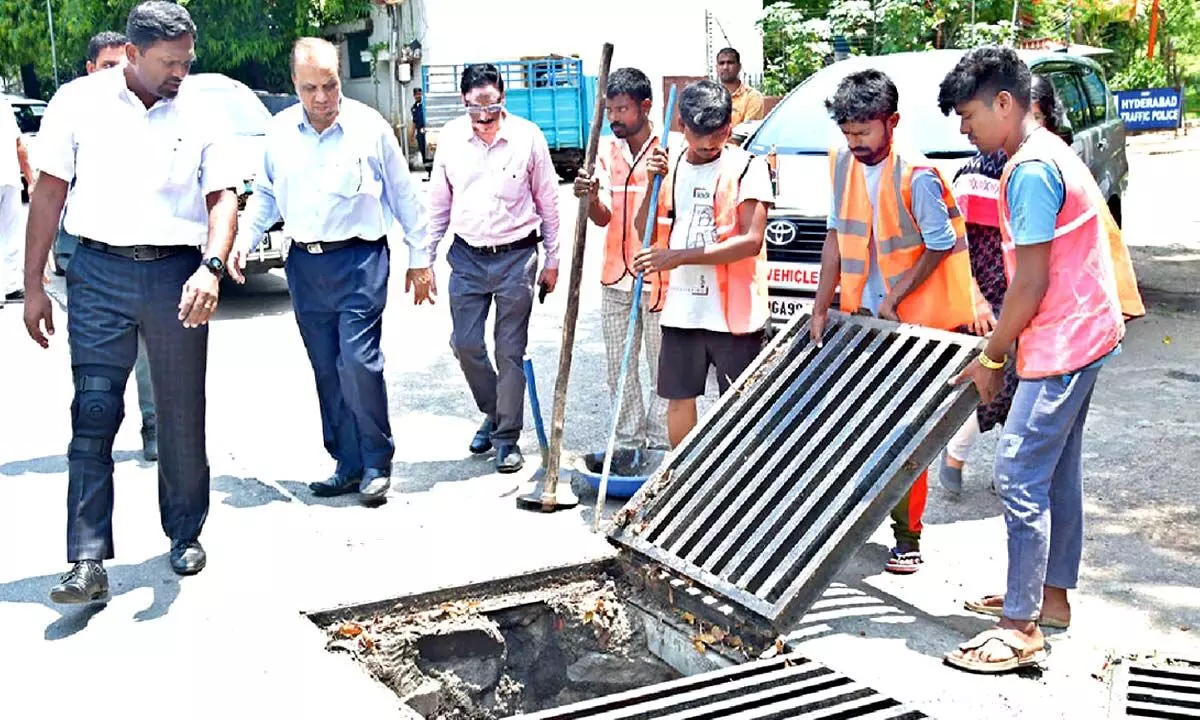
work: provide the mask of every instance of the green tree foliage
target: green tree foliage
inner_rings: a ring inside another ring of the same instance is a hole
[[[1130,19],[1131,4],[1117,0],[1015,0],[986,0],[790,0],[769,5],[760,24],[763,33],[766,64],[765,88],[772,93],[787,91],[825,64],[834,40],[844,39],[855,54],[878,54],[934,48],[966,48],[989,44],[1010,44],[1023,39],[1050,38],[1111,49],[1112,53],[1098,57],[1116,88],[1167,85],[1194,88],[1200,68],[1200,3],[1195,0],[1160,0],[1161,14],[1155,60],[1146,60],[1150,1],[1138,3],[1138,16]]]
[[[248,83],[253,87],[274,90],[288,90],[290,47],[297,37],[314,34],[322,27],[364,17],[370,10],[370,0],[179,0],[190,12],[198,27],[196,71],[220,72]],[[21,66],[32,66],[45,88],[52,92],[54,75],[45,0],[0,0],[0,75],[13,78]],[[105,30],[124,30],[128,13],[140,0],[51,0],[60,83],[82,74],[87,42],[93,34]]]

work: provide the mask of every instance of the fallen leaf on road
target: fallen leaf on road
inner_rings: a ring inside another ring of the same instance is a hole
[[[728,636],[719,626],[713,626],[711,629],[711,633],[717,643],[721,642]]]
[[[1168,345],[1172,344],[1172,337],[1170,336],[1165,336],[1163,340],[1163,345]]]
[[[362,628],[356,623],[348,622],[344,624],[339,628],[339,632],[343,637],[350,638],[356,637],[363,632]]]
[[[688,612],[682,614],[682,619],[689,624],[695,624],[696,620],[695,616]]]
[[[703,633],[696,637],[701,642],[707,645],[714,645],[719,641],[710,633]]]
[[[705,654],[707,649],[705,643],[698,637],[693,639],[693,645],[697,652],[701,654]]]
[[[737,649],[742,647],[743,643],[742,639],[738,636],[734,636],[730,638],[728,643],[732,648]]]

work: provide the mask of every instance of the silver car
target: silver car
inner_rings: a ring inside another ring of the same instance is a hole
[[[830,147],[839,147],[846,142],[837,125],[829,118],[824,103],[844,76],[871,67],[887,73],[898,87],[900,120],[895,137],[899,146],[920,150],[949,179],[977,151],[959,131],[959,121],[956,115],[943,116],[936,102],[940,83],[966,50],[937,50],[879,56],[855,56],[823,68],[789,93],[749,135],[742,145],[758,157],[776,152],[777,205],[770,213],[766,232],[772,317],[779,323],[811,306],[817,286],[831,192],[827,154]],[[1090,168],[1119,224],[1128,175],[1124,127],[1101,67],[1089,58],[1050,51],[1019,51],[1034,72],[1051,77],[1066,115],[1059,120],[1073,147]]]

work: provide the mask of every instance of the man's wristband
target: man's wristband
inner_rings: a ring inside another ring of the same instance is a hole
[[[1008,358],[1006,354],[1000,361],[993,361],[985,352],[981,351],[978,356],[979,363],[989,370],[1001,370],[1006,366]]]

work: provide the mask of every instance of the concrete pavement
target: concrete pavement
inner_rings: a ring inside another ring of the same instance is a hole
[[[268,275],[227,291],[210,337],[208,441],[214,497],[204,536],[211,563],[199,576],[180,579],[171,573],[157,516],[156,469],[140,461],[136,410],[117,437],[116,561],[109,564],[114,598],[102,611],[54,607],[46,594],[66,566],[63,547],[70,385],[64,316],[48,351],[26,339],[17,305],[0,312],[0,628],[0,716],[73,718],[90,705],[67,694],[98,695],[100,716],[244,717],[258,712],[298,719],[340,713],[373,718],[396,717],[397,700],[346,659],[326,653],[323,638],[301,613],[602,557],[612,549],[590,531],[590,495],[578,509],[547,517],[514,509],[513,496],[538,459],[532,427],[524,435],[528,469],[519,477],[494,475],[490,460],[470,457],[465,447],[480,419],[449,350],[449,321],[444,294],[435,306],[413,307],[396,272],[383,338],[398,451],[393,490],[386,506],[368,510],[351,499],[314,500],[304,486],[332,470],[321,444],[315,392],[281,276]],[[1200,155],[1186,152],[1134,156],[1125,222],[1152,315],[1131,325],[1124,355],[1102,374],[1085,441],[1089,526],[1074,628],[1053,638],[1052,666],[1042,677],[970,677],[940,665],[941,654],[988,624],[960,608],[963,600],[1003,589],[1004,532],[999,503],[987,490],[992,436],[980,444],[967,473],[968,491],[956,502],[933,490],[927,520],[924,569],[908,578],[881,573],[890,531],[882,527],[794,634],[810,656],[940,718],[1096,718],[1103,712],[1108,690],[1095,677],[1108,653],[1156,650],[1200,659],[1200,501],[1195,467],[1200,467],[1200,300],[1195,279],[1200,271],[1200,210],[1184,202],[1167,214],[1161,204]],[[580,453],[602,447],[609,423],[597,281],[600,234],[591,232],[574,356],[565,448]],[[561,289],[535,308],[530,342],[543,408],[549,420],[565,296]],[[569,234],[577,205],[561,188],[564,232]],[[570,237],[564,239],[564,288]],[[131,382],[126,405],[136,408]]]

